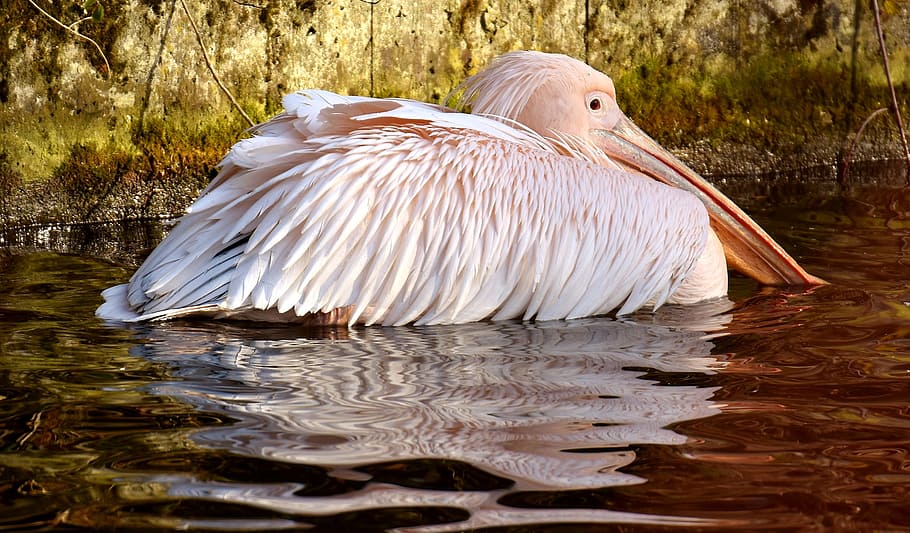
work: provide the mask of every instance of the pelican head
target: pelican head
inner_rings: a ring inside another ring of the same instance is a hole
[[[766,285],[789,285],[824,284],[823,280],[808,273],[750,217],[722,193],[649,137],[619,109],[613,82],[609,77],[580,61],[564,55],[529,51],[516,51],[499,56],[487,68],[463,82],[460,103],[471,107],[471,113],[489,115],[520,123],[545,136],[570,136],[589,140],[621,167],[693,193],[704,203],[710,215],[712,228],[722,243],[726,260],[730,267]]]

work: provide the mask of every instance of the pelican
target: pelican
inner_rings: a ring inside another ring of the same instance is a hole
[[[619,111],[611,78],[568,56],[525,51],[505,54],[462,84],[460,104],[471,106],[471,114],[412,100],[344,96],[321,90],[298,91],[283,98],[284,112],[257,127],[254,136],[237,142],[221,162],[219,173],[127,283],[107,289],[97,315],[111,321],[144,321],[189,316],[344,325],[440,324],[509,319],[566,319],[697,302],[727,294],[727,263],[764,284],[815,284],[824,282],[808,273],[735,204],[649,138]]]

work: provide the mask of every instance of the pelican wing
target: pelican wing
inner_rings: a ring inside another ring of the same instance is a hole
[[[257,136],[238,142],[222,162],[220,174],[132,278],[126,292],[133,319],[157,319],[196,313],[229,313],[267,309],[288,316],[308,316],[347,308],[349,323],[457,323],[493,318],[552,319],[634,311],[644,305],[661,305],[692,268],[708,237],[708,218],[700,202],[688,193],[564,154],[565,145],[484,117],[447,112],[436,106],[409,101],[343,97],[319,90],[287,96],[284,113],[260,127]]]

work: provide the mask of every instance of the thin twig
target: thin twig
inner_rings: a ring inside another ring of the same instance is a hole
[[[898,127],[908,167],[908,185],[910,185],[910,147],[907,140],[900,112],[897,98],[889,67],[886,47],[883,32],[881,26],[879,8],[877,0],[873,0],[874,13],[878,38],[888,85],[890,90],[892,101],[893,110]]]
[[[141,101],[141,107],[139,115],[138,130],[136,130],[140,133],[144,132],[144,121],[149,105],[151,98],[152,84],[156,70],[161,61],[165,47],[167,38],[171,28],[172,22],[176,9],[176,0],[170,0],[170,8],[164,26],[156,57],[151,63],[148,75],[146,79],[144,95]]]
[[[74,22],[67,26],[68,28],[69,29],[74,30],[76,26],[88,20],[90,20],[94,17],[88,16],[87,16]]]
[[[240,6],[253,8],[261,10],[265,9],[265,7],[256,4],[245,2],[238,0],[232,0],[233,2],[234,3]]]
[[[374,96],[374,22],[374,6],[378,4],[382,0],[360,0],[370,6],[370,37],[369,41],[370,61],[370,97]]]
[[[28,0],[30,4],[34,6],[37,10],[50,19],[58,25],[80,38],[89,42],[95,46],[102,58],[105,64],[108,80],[110,77],[111,70],[107,59],[103,51],[96,41],[82,34],[76,30],[65,24],[40,7],[32,0]]]
[[[869,115],[864,121],[856,133],[849,149],[845,156],[841,177],[842,183],[845,182],[848,177],[849,167],[853,154],[866,127],[872,120],[872,119],[881,114],[889,110],[886,108],[879,108]]]
[[[217,84],[229,99],[232,104],[249,124],[252,128],[256,125],[252,120],[239,105],[234,97],[221,81],[214,69],[212,65],[207,52],[201,35],[187,6],[185,0],[180,0],[183,8],[195,33],[206,64]]]

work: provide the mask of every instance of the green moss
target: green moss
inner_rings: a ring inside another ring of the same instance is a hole
[[[60,221],[84,221],[154,217],[179,214],[215,174],[218,162],[249,126],[237,113],[229,111],[213,115],[176,111],[166,118],[156,115],[147,116],[140,126],[138,120],[129,127],[121,123],[118,134],[107,131],[103,120],[60,120],[52,127],[26,129],[32,139],[20,139],[20,146],[32,151],[33,156],[25,160],[44,162],[48,167],[35,170],[40,176],[32,175],[30,180],[23,179],[22,169],[34,171],[21,163],[23,157],[9,153],[18,147],[7,145],[0,152],[0,219],[0,225]],[[34,204],[32,211],[15,210],[16,205]],[[258,119],[265,118],[261,109],[253,114]]]
[[[104,15],[96,20],[89,19],[79,22],[78,31],[99,43],[113,71],[108,72],[98,51],[91,43],[77,38],[40,13],[25,0],[12,0],[9,8],[0,15],[0,53],[0,103],[12,104],[0,107],[0,156],[22,184],[36,184],[72,171],[78,164],[67,160],[82,147],[91,147],[96,153],[95,162],[103,166],[109,163],[125,172],[125,164],[139,165],[137,171],[144,171],[140,164],[143,154],[178,154],[186,160],[208,159],[213,167],[248,126],[236,112],[223,107],[213,114],[210,102],[164,96],[169,103],[165,117],[146,112],[141,98],[132,99],[139,94],[135,81],[127,78],[127,70],[118,54],[123,48],[117,45],[127,17],[123,12],[127,4],[104,2]],[[79,20],[84,16],[80,1],[69,0],[50,6],[50,12],[64,21]],[[257,121],[266,118],[262,102],[244,102],[245,108]],[[37,64],[21,63],[22,51],[32,48],[36,50]],[[200,92],[194,87],[178,87],[178,94],[193,95]],[[160,166],[171,162],[177,166],[179,158],[155,157]],[[161,2],[148,1],[158,14],[163,14]],[[88,69],[71,68],[82,61],[88,61]],[[183,168],[161,169],[183,175]]]
[[[159,146],[168,146],[179,151],[210,154],[219,159],[241,135],[249,126],[238,113],[227,111],[217,114],[177,111],[166,116],[152,115],[145,118],[141,124],[136,124],[131,131],[131,141],[138,149],[145,150]],[[263,120],[264,110],[253,114],[254,120]]]
[[[138,156],[129,153],[102,151],[92,145],[81,144],[73,146],[64,164],[60,165],[53,176],[54,182],[67,200],[69,209],[79,214],[82,219],[90,219],[92,214],[112,192],[119,182],[136,181],[141,174],[134,171],[139,165]]]
[[[9,202],[6,193],[47,184],[75,197],[64,201],[71,211],[94,216],[112,205],[131,214],[180,212],[179,201],[203,184],[224,154],[249,126],[212,88],[208,71],[188,61],[198,55],[178,53],[198,46],[179,5],[159,0],[104,3],[104,17],[79,23],[79,31],[97,41],[111,65],[109,73],[94,45],[75,37],[34,10],[27,0],[9,0],[8,9],[0,13],[0,105],[0,150],[0,212]],[[725,158],[730,144],[754,147],[759,159],[783,146],[799,151],[808,139],[838,147],[873,110],[889,104],[868,10],[847,29],[854,2],[799,2],[783,10],[737,2],[722,10],[697,5],[643,22],[631,2],[611,2],[593,10],[586,26],[589,60],[638,65],[624,72],[613,71],[623,109],[662,144],[678,148],[705,140]],[[516,11],[511,28],[492,40],[497,19],[480,17],[505,11],[495,2],[467,0],[436,15],[448,18],[432,54],[406,48],[421,27],[408,25],[430,11],[417,9],[401,14],[354,4],[342,14],[344,3],[270,0],[251,4],[219,0],[190,7],[214,55],[215,68],[256,122],[280,110],[281,96],[301,84],[351,93],[439,100],[465,77],[482,67],[492,48],[505,45],[504,35],[523,25],[524,10]],[[891,21],[892,70],[907,108],[910,56],[900,23]],[[82,18],[82,0],[66,0],[46,5],[66,23]],[[529,9],[535,31],[544,32],[544,13],[559,11],[548,4]],[[168,205],[150,208],[164,196],[159,191],[181,183],[188,184]],[[373,15],[388,24],[369,48],[360,37],[373,30]],[[893,137],[893,128],[884,115],[866,130],[866,138],[883,131]],[[595,27],[592,21],[615,15],[610,26]],[[549,47],[549,39],[525,41],[532,47]],[[901,16],[895,1],[884,4],[893,16]],[[571,53],[572,39],[555,47]],[[594,48],[602,45],[612,50],[612,56]],[[28,203],[21,211],[39,211]]]
[[[815,61],[797,53],[778,53],[752,57],[747,65],[729,58],[712,60],[701,69],[683,72],[655,61],[624,73],[617,81],[622,106],[629,116],[663,143],[673,146],[682,146],[694,139],[747,143],[751,145],[771,147],[798,144],[816,136],[844,137],[855,129],[861,120],[875,109],[876,94],[884,94],[881,86],[873,85],[868,76],[861,75],[851,91],[850,72],[848,65],[833,60]]]
[[[73,145],[64,164],[60,165],[45,186],[48,191],[63,200],[55,205],[57,212],[50,215],[59,220],[89,221],[116,218],[146,218],[179,213],[186,196],[191,198],[197,194],[214,174],[217,160],[204,150],[179,149],[159,144],[146,146],[144,150],[137,152],[108,151],[92,145]]]
[[[4,213],[9,211],[13,207],[9,204],[14,192],[22,186],[21,176],[12,167],[7,154],[0,152],[0,212]]]

